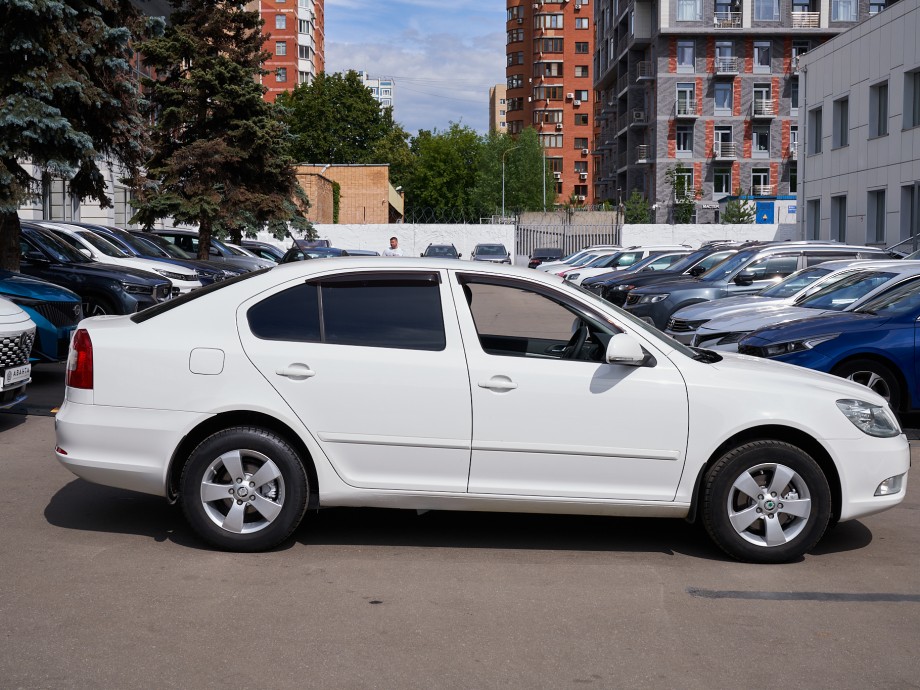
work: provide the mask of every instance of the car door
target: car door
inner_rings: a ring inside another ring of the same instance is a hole
[[[609,337],[622,331],[605,316],[592,312],[560,291],[522,279],[455,274],[452,283],[470,373],[473,409],[473,441],[469,485],[470,493],[660,501],[672,501],[683,469],[688,430],[688,402],[684,381],[676,367],[651,344],[649,366],[631,367],[604,363],[603,356]],[[574,351],[582,328],[591,326],[578,357]]]
[[[470,384],[452,300],[442,283],[441,271],[362,272],[334,272],[309,282],[299,280],[248,300],[238,309],[238,325],[243,347],[248,357],[310,431],[345,483],[362,488],[466,492],[469,467],[471,432]]]

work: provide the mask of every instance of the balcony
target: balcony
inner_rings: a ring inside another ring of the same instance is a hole
[[[752,105],[752,117],[766,119],[774,118],[777,114],[777,102],[771,99],[755,99]]]
[[[753,185],[753,196],[774,196],[774,185]]]
[[[648,125],[648,117],[646,111],[639,109],[632,109],[629,121],[629,127],[644,127]]]
[[[643,164],[648,163],[651,158],[651,147],[648,145],[638,145],[636,148],[636,163]]]
[[[740,58],[732,56],[730,57],[716,57],[713,64],[714,73],[718,75],[737,75],[740,71]]]
[[[616,131],[619,132],[626,129],[628,125],[628,120],[627,113],[622,113],[624,114],[619,115],[617,119],[617,124]]]
[[[791,14],[792,22],[792,28],[820,28],[820,12],[794,12]]]
[[[642,61],[637,63],[637,81],[650,81],[655,79],[654,64],[650,61]]]
[[[676,117],[681,118],[695,118],[699,116],[699,103],[695,100],[678,100],[676,104]]]
[[[742,27],[742,12],[714,12],[714,28],[719,29],[738,29]]]
[[[714,143],[713,150],[713,155],[716,160],[734,160],[738,158],[738,146],[735,142],[718,141]]]
[[[617,165],[617,169],[621,170],[627,167],[627,156],[626,152],[621,152],[616,157]]]

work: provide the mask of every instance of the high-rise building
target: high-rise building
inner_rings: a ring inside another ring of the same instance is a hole
[[[324,70],[324,0],[254,0],[247,5],[247,9],[257,9],[264,20],[263,32],[270,37],[263,48],[272,55],[264,66],[268,73],[262,77],[262,83],[268,88],[264,98],[272,103],[281,92],[293,90],[299,83],[309,83],[316,75]]]
[[[590,0],[507,0],[507,100],[506,131],[514,136],[530,125],[538,130],[547,158],[556,179],[556,201],[565,202],[572,198],[581,203],[591,203],[594,199],[590,150],[594,129],[591,60],[594,49]]]
[[[490,88],[489,97],[489,131],[503,133],[507,132],[507,88],[505,84],[498,84]]]
[[[597,41],[593,67],[600,130],[593,147],[597,160],[598,197],[605,200],[624,199],[636,188],[653,204],[655,222],[671,222],[675,196],[667,171],[678,172],[684,187],[695,200],[696,222],[718,221],[718,200],[740,189],[745,194],[764,197],[795,195],[797,186],[799,85],[798,56],[886,7],[886,0],[596,0],[594,11]]]
[[[356,72],[361,79],[363,84],[369,89],[382,108],[389,107],[395,107],[395,98],[396,92],[394,79],[386,77],[378,78],[371,78],[363,69]]]

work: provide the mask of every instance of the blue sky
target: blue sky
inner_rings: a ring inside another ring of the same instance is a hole
[[[420,129],[445,130],[451,122],[459,122],[483,133],[488,130],[488,96],[490,87],[505,80],[505,0],[325,0],[326,72],[364,69],[372,77],[393,77],[396,81],[395,119],[413,135]]]

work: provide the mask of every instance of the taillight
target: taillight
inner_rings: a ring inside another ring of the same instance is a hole
[[[66,376],[66,386],[74,388],[93,390],[93,352],[91,340],[87,329],[79,329],[75,332],[68,356]]]

